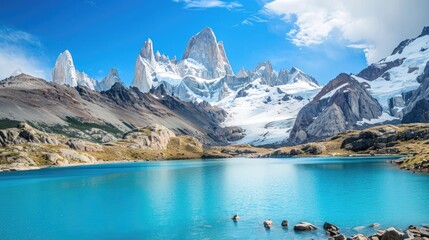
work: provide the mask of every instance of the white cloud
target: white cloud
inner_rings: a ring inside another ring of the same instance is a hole
[[[48,79],[49,73],[49,69],[41,58],[44,55],[40,53],[41,44],[37,37],[22,31],[5,27],[0,27],[0,80],[10,76],[14,72],[19,69],[25,73],[37,77]]]
[[[296,27],[289,31],[288,36],[295,45],[300,46],[307,46],[321,44],[331,37],[335,37],[340,36],[344,41],[345,45],[356,48],[361,48],[364,50],[368,63],[373,63],[390,54],[395,47],[404,39],[417,36],[425,25],[429,24],[429,14],[426,13],[429,8],[429,1],[425,0],[328,0],[321,1],[319,0],[275,0],[264,5],[265,13],[272,17],[280,17],[283,21],[294,24]]]
[[[241,8],[243,5],[237,2],[233,1],[232,2],[217,0],[174,0],[172,1],[178,3],[182,3],[184,4],[184,8],[189,9],[197,9],[218,8],[225,8],[229,10],[231,10],[237,8]]]

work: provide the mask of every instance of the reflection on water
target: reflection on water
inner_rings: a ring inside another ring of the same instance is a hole
[[[326,220],[341,226],[343,232],[350,235],[357,232],[353,228],[379,221],[383,227],[392,226],[402,228],[412,224],[429,223],[429,176],[411,174],[386,163],[387,158],[295,158],[291,159],[244,159],[202,160],[115,164],[78,167],[45,169],[36,171],[5,173],[0,174],[0,239],[158,239],[162,238],[175,239],[231,239],[290,238],[301,239],[325,237],[322,230],[313,233],[297,234],[291,229],[281,229],[280,222],[285,219],[292,225],[300,221],[309,221],[321,227]],[[261,222],[270,217],[274,223],[273,229],[266,232]],[[240,215],[239,223],[234,223],[230,219],[235,212]],[[372,229],[360,228],[363,233],[372,233]]]

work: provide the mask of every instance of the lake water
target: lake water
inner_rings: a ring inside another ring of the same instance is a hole
[[[310,221],[321,228],[326,220],[337,225],[348,235],[358,232],[373,233],[373,229],[361,227],[376,222],[381,223],[381,228],[392,226],[404,228],[411,224],[417,225],[429,223],[429,175],[415,174],[399,170],[388,162],[389,158],[372,157],[368,158],[346,158],[234,159],[174,161],[112,164],[46,169],[31,171],[0,173],[0,239],[186,239],[327,239],[322,230],[311,233],[296,234],[293,230],[293,225],[300,221]],[[263,228],[263,221],[269,218],[273,219],[274,227],[268,231]],[[280,224],[285,219],[289,221],[290,229],[281,229]],[[231,218],[236,212],[241,217],[238,223],[234,223]]]

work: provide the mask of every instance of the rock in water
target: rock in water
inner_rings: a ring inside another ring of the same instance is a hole
[[[378,223],[373,223],[369,225],[369,227],[374,228],[376,228],[380,226],[380,224]]]
[[[288,221],[287,220],[283,220],[281,223],[281,226],[284,228],[288,227]]]
[[[271,229],[272,225],[273,224],[271,219],[267,219],[263,224],[266,229]]]
[[[297,231],[312,231],[317,230],[317,227],[314,225],[310,223],[306,222],[301,222],[299,223],[294,226],[294,230]]]
[[[390,228],[388,228],[381,238],[381,240],[402,240],[402,236],[403,234],[399,232],[399,231],[392,227]]]
[[[232,217],[232,219],[235,223],[236,222],[238,221],[240,217],[236,214]]]
[[[326,222],[325,222],[323,226],[324,229],[326,230],[339,231],[339,227],[338,227],[333,224]]]

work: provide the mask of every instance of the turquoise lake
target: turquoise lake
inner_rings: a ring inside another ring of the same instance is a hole
[[[0,173],[0,239],[203,239],[327,239],[321,227],[326,220],[338,225],[343,233],[349,235],[359,232],[367,234],[374,233],[373,229],[362,227],[378,221],[383,229],[392,226],[403,229],[411,225],[429,224],[429,175],[415,174],[400,170],[388,162],[392,158],[382,157],[360,158],[313,158],[251,159],[247,158],[126,163],[44,169],[32,171]],[[319,227],[317,232],[296,234],[292,226],[300,221],[308,221]],[[269,218],[273,220],[273,228],[267,231],[263,227],[263,221]],[[280,224],[284,219],[289,221],[289,229],[282,229]],[[236,224],[230,219],[236,212],[241,218]]]

